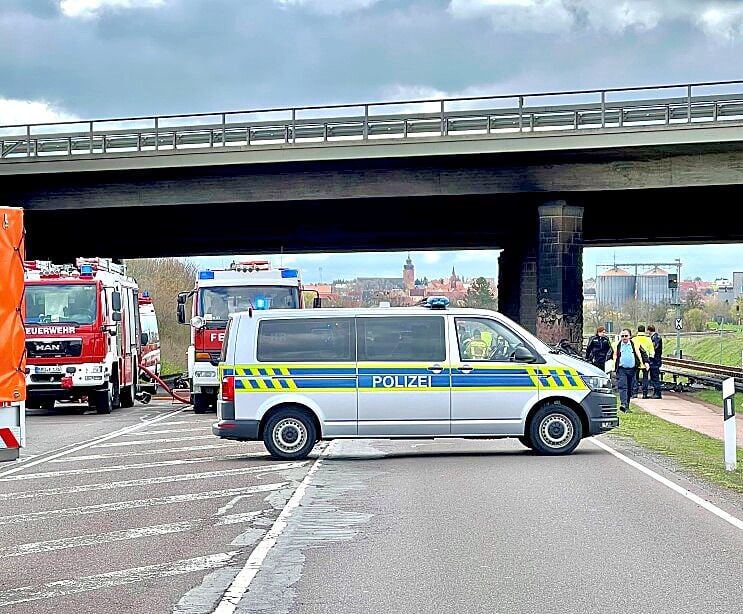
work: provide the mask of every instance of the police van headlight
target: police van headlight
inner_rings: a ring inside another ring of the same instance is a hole
[[[584,376],[581,376],[581,378],[588,388],[593,391],[600,392],[610,392],[610,380],[608,376]]]

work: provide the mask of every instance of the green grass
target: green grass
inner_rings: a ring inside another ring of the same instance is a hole
[[[620,414],[620,427],[611,433],[616,435],[630,438],[642,446],[671,458],[692,474],[737,492],[743,492],[743,450],[737,450],[738,466],[736,472],[729,472],[724,469],[723,454],[723,443],[707,436],[671,423],[646,412],[633,405],[631,414]]]
[[[700,400],[717,406],[722,408],[722,393],[718,390],[705,389],[688,393],[690,396]],[[736,393],[734,403],[735,403],[736,411],[740,411],[743,406],[743,393]]]
[[[732,334],[728,333],[722,335],[722,355],[720,351],[720,335],[712,333],[704,336],[686,337],[681,337],[681,347],[684,358],[691,358],[698,361],[733,366],[741,366],[741,351],[743,351],[743,332],[736,332]],[[671,334],[664,337],[664,353],[671,355],[675,347],[675,336]]]

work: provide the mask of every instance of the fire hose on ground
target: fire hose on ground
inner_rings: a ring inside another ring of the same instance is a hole
[[[159,376],[146,367],[140,364],[139,369],[154,381],[158,383],[168,394],[176,400],[181,402],[187,405],[191,405],[192,401],[175,393]]]

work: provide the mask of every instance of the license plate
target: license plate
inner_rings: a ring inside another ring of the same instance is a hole
[[[36,373],[44,374],[61,373],[61,367],[55,366],[38,366],[34,369]]]

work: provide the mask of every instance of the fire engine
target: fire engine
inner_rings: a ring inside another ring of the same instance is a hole
[[[52,409],[56,401],[86,402],[99,413],[106,414],[119,407],[130,407],[134,404],[138,383],[138,358],[141,344],[137,282],[126,274],[126,266],[101,258],[86,259],[78,258],[74,265],[56,265],[46,261],[26,262],[25,302],[28,408]]]
[[[269,261],[234,262],[228,269],[214,269],[199,271],[194,289],[189,292],[181,292],[178,296],[178,322],[186,324],[186,304],[192,296],[191,343],[187,355],[191,397],[195,413],[204,413],[209,410],[215,410],[219,386],[218,369],[228,316],[232,313],[252,309],[298,309],[303,307],[303,297],[302,286],[298,270],[286,268],[273,269]],[[312,302],[315,307],[321,305],[318,297]]]

